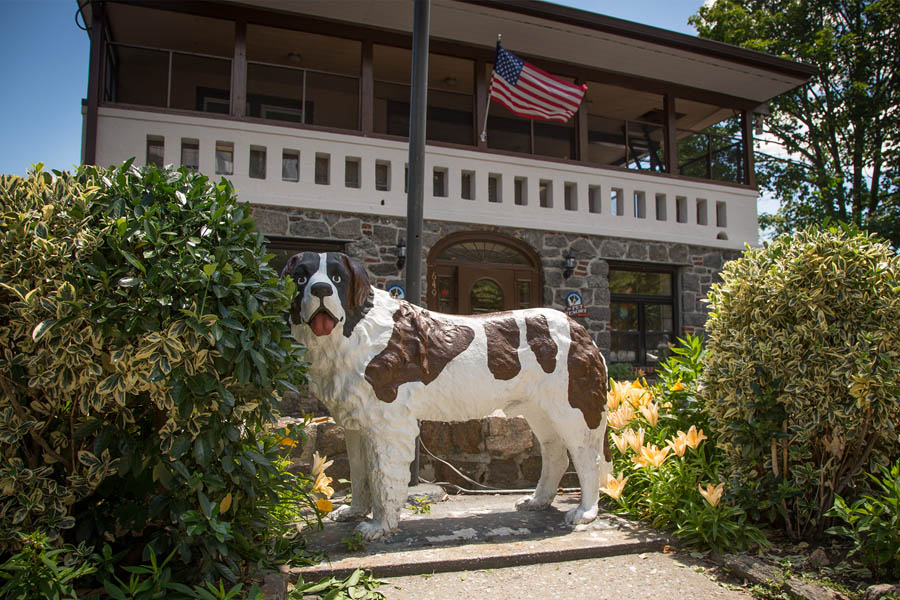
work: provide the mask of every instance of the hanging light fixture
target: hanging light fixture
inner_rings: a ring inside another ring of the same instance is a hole
[[[405,243],[401,240],[397,245],[397,261],[396,265],[399,271],[404,268],[406,262],[407,250]]]
[[[568,279],[573,273],[576,265],[576,261],[574,256],[569,252],[567,251],[564,256],[564,264],[563,275],[564,279]]]

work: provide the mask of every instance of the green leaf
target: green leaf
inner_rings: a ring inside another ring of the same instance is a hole
[[[120,250],[120,252],[125,259],[129,263],[140,271],[146,274],[146,269],[133,255],[128,252],[124,250]]]
[[[204,515],[207,519],[211,518],[211,504],[208,498],[201,490],[197,494],[201,509]]]
[[[143,280],[137,277],[122,277],[118,283],[120,287],[130,288],[139,286]]]
[[[38,341],[52,329],[56,324],[58,322],[57,319],[48,319],[43,321],[36,326],[32,332],[32,339],[36,342]]]

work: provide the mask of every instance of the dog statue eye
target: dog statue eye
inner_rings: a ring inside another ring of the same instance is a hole
[[[304,276],[301,276],[296,279],[298,285],[303,285],[307,283],[308,279]]]
[[[341,276],[339,275],[333,275],[332,277],[332,281],[337,284],[341,282],[342,280]]]

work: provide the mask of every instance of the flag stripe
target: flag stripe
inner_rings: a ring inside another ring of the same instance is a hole
[[[520,116],[545,120],[550,120],[559,121],[564,123],[568,121],[569,117],[563,114],[549,114],[543,111],[527,108],[520,104],[512,102],[509,98],[501,95],[495,95],[494,100],[501,104],[514,113]]]
[[[556,114],[570,114],[573,112],[570,108],[544,101],[529,92],[521,86],[513,87],[508,84],[504,79],[498,78],[496,88],[504,91],[508,97],[514,98],[520,103],[529,105],[534,108],[544,112]]]
[[[522,100],[513,90],[512,92],[504,85],[500,84],[494,88],[493,97],[518,114],[523,114],[531,117],[567,121],[571,116],[569,112],[558,109],[547,109]]]
[[[516,87],[521,91],[523,95],[529,95],[536,101],[542,101],[562,108],[568,111],[573,112],[577,110],[581,100],[575,101],[567,97],[561,97],[550,91],[545,90],[538,81],[538,85],[532,85],[529,77],[524,72],[520,78],[519,83]]]
[[[525,67],[520,76],[519,85],[531,84],[535,86],[538,90],[562,101],[571,104],[575,110],[579,105],[584,92],[581,89],[563,88],[557,84],[538,77],[533,74],[530,69]]]

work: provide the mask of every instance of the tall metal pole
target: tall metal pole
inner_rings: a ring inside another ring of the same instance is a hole
[[[410,102],[410,129],[409,133],[407,227],[406,296],[409,301],[417,305],[422,305],[422,242],[425,169],[425,148],[426,132],[430,7],[430,0],[414,0],[414,15]],[[411,485],[418,485],[419,447],[417,438],[415,457],[411,466]]]

